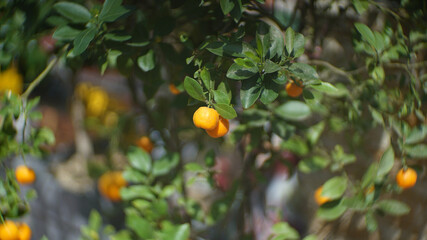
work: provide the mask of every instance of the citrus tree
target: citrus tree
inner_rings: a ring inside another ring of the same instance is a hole
[[[91,177],[98,182],[98,191],[125,212],[125,223],[120,229],[105,225],[99,212],[92,212],[87,226],[82,227],[81,239],[98,239],[102,236],[118,239],[313,239],[319,233],[293,229],[283,216],[283,206],[273,206],[274,215],[263,233],[257,232],[257,222],[250,218],[256,215],[255,197],[280,169],[286,169],[286,174],[306,179],[321,173],[329,178],[312,186],[310,194],[304,196],[317,202],[316,218],[333,221],[350,212],[363,215],[367,231],[374,232],[378,229],[377,217],[385,215],[400,216],[410,212],[410,206],[395,197],[423,180],[422,160],[427,158],[427,127],[425,102],[427,90],[425,53],[426,45],[426,6],[420,1],[386,1],[382,2],[359,0],[323,4],[316,1],[297,1],[292,8],[280,1],[244,0],[173,0],[151,1],[93,0],[67,1],[45,0],[9,1],[1,0],[0,62],[1,68],[0,153],[2,168],[0,187],[1,239],[14,239],[21,233],[29,236],[26,225],[8,220],[31,214],[28,201],[35,196],[34,190],[20,195],[20,184],[32,184],[36,177],[33,170],[24,165],[12,170],[10,163],[15,156],[24,160],[30,155],[40,157],[49,153],[47,145],[55,143],[54,132],[36,124],[43,116],[33,109],[38,105],[37,87],[43,80],[58,81],[63,71],[69,71],[67,79],[72,90],[71,106],[79,106],[84,116],[83,132],[91,132],[87,145],[104,138],[108,143],[104,154],[108,164],[92,164],[93,153],[86,155]],[[132,104],[125,104],[115,99],[107,90],[80,79],[78,74],[89,67],[95,67],[101,75],[115,74],[124,80]],[[197,180],[209,183],[211,188],[220,190],[208,205],[188,193]],[[385,145],[368,154],[357,151],[367,145],[364,138],[373,129],[380,129]],[[128,127],[143,117],[144,131],[130,134]],[[117,165],[111,160],[116,152],[126,154],[126,165]],[[227,175],[229,162],[222,160],[231,151],[233,164],[237,170]],[[196,161],[190,161],[185,146],[195,145]],[[343,47],[331,50],[327,47],[330,41],[339,39]],[[270,207],[262,203],[263,212]],[[334,57],[326,56],[329,50]]]

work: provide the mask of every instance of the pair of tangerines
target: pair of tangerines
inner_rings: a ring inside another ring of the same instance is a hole
[[[199,107],[195,112],[193,115],[193,122],[196,127],[200,128],[205,129],[209,136],[213,137],[214,138],[218,138],[223,136],[227,134],[229,130],[229,121],[218,114],[218,113],[215,109],[207,107]]]
[[[398,171],[398,172],[396,176],[396,181],[397,185],[403,189],[405,189],[413,187],[416,183],[417,178],[417,174],[415,170],[411,168],[407,168],[406,170],[403,168]],[[321,205],[327,202],[331,201],[332,200],[328,197],[322,196],[323,185],[315,191],[314,196],[315,200],[318,205]],[[374,191],[374,186],[372,186],[365,192],[369,194],[373,191]]]
[[[120,189],[128,185],[126,181],[123,177],[121,171],[110,171],[105,173],[99,178],[98,183],[98,189],[101,194],[108,199],[109,199],[114,202],[117,202],[121,200]]]
[[[25,223],[16,223],[12,221],[7,220],[2,224],[0,226],[0,240],[29,240],[31,239],[31,235],[32,233],[30,227]]]

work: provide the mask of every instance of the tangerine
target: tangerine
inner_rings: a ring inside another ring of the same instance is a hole
[[[14,222],[7,220],[3,223],[5,224],[0,225],[0,239],[3,240],[17,240],[18,236],[18,228],[15,224]]]
[[[323,186],[322,186],[318,188],[317,189],[315,192],[314,197],[316,202],[319,206],[325,203],[330,201],[331,199],[327,197],[321,195],[323,188]]]
[[[36,178],[36,175],[33,169],[28,167],[24,165],[21,165],[17,167],[15,171],[15,175],[18,182],[22,184],[30,184],[34,182]]]
[[[219,120],[219,115],[217,111],[215,109],[206,107],[199,107],[195,112],[193,116],[193,122],[196,127],[201,128],[207,130],[212,130],[216,128],[218,124]]]
[[[292,97],[296,97],[300,96],[303,91],[303,88],[295,83],[293,80],[290,80],[286,85],[286,91],[288,95]]]
[[[154,145],[151,140],[146,136],[142,136],[137,142],[137,146],[149,153],[151,153],[154,147]]]
[[[403,168],[399,170],[396,176],[396,179],[397,185],[404,189],[410,188],[414,186],[416,183],[417,178],[417,174],[415,170],[411,168],[407,168],[405,171]]]
[[[20,223],[18,226],[18,239],[21,240],[30,240],[31,238],[32,233],[30,227],[25,223]]]
[[[220,116],[219,117],[219,121],[217,127],[211,130],[207,130],[205,131],[209,134],[208,135],[214,138],[218,138],[223,136],[227,134],[229,130],[229,121],[226,119]]]

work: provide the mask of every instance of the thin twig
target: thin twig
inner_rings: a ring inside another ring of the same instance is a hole
[[[54,59],[51,60],[46,67],[30,84],[26,90],[21,96],[23,99],[27,99],[28,97],[36,86],[41,82],[56,64],[57,63],[59,58],[55,56]]]

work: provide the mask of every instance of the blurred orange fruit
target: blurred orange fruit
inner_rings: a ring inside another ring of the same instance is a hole
[[[154,147],[154,145],[151,140],[146,136],[142,136],[137,142],[137,146],[149,153],[151,153]]]
[[[318,188],[315,192],[314,196],[315,200],[318,205],[321,205],[325,203],[330,201],[331,199],[327,197],[325,197],[321,195],[323,188],[323,186],[322,186]]]
[[[0,92],[5,92],[10,91],[15,94],[21,94],[23,90],[23,78],[19,73],[17,68],[13,66],[2,72],[0,72]]]
[[[34,182],[36,178],[36,174],[35,174],[34,170],[24,165],[21,165],[17,167],[15,171],[15,175],[18,182],[22,184],[30,184]]]
[[[229,121],[226,119],[220,116],[219,117],[219,121],[217,127],[211,130],[207,130],[205,131],[209,134],[208,135],[214,138],[218,138],[223,136],[227,134],[229,130]]]
[[[416,183],[417,178],[417,174],[415,170],[411,168],[407,168],[405,171],[403,168],[399,170],[396,176],[396,179],[397,185],[404,189],[410,188],[414,186]]]
[[[0,225],[0,239],[3,240],[17,240],[18,238],[18,228],[15,224],[14,222],[7,220],[3,223],[5,224]]]
[[[181,93],[181,91],[173,84],[169,84],[169,89],[172,94],[177,95]]]
[[[18,225],[18,239],[21,240],[30,240],[31,238],[32,233],[30,227],[25,223],[21,223],[19,224]]]
[[[121,188],[126,186],[127,184],[126,180],[123,178],[122,173],[121,171],[110,171],[105,173],[99,178],[98,183],[98,189],[101,194],[112,201],[116,202],[121,200],[120,191]]]
[[[108,94],[102,89],[98,87],[95,87],[90,90],[88,97],[87,95],[87,115],[97,117],[103,114],[106,110],[108,106],[109,100]]]
[[[215,129],[218,125],[219,119],[219,115],[217,111],[215,109],[206,107],[199,107],[195,112],[193,116],[193,123],[194,123],[196,127],[201,128],[207,130],[211,130]]]
[[[292,97],[296,97],[300,96],[303,91],[303,88],[297,84],[292,80],[290,80],[286,85],[286,91],[288,95]]]

